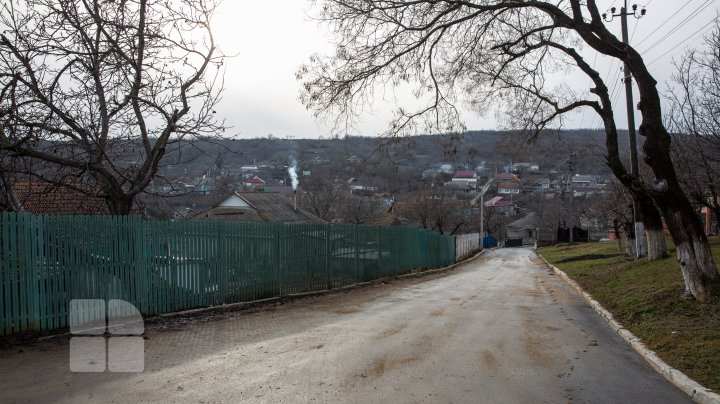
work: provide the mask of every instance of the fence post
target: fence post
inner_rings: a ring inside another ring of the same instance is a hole
[[[427,268],[432,268],[431,255],[431,241],[429,236],[429,232],[425,229],[420,229],[418,233],[420,239],[420,243],[423,249],[423,253],[424,267]]]
[[[378,226],[377,242],[378,250],[378,274],[376,275],[381,276],[383,273],[384,275],[382,261],[383,263],[382,250],[382,226]]]
[[[29,237],[25,246],[28,250],[30,261],[27,268],[30,273],[28,284],[28,302],[31,307],[28,313],[28,330],[41,330],[39,305],[40,305],[39,287],[40,279],[40,267],[38,249],[42,249],[42,232],[40,220],[42,216],[29,215],[26,224],[26,233]]]
[[[275,246],[276,258],[275,262],[274,277],[273,275],[277,296],[282,296],[281,273],[282,252],[281,245],[281,225],[276,225],[274,233],[275,237]]]
[[[216,267],[215,265],[216,277],[218,284],[218,292],[220,295],[218,301],[221,304],[229,302],[229,284],[228,280],[229,276],[228,272],[230,266],[228,261],[225,231],[225,227],[226,223],[222,222],[218,222],[217,236]]]
[[[331,239],[331,224],[327,223],[325,227],[325,263],[326,273],[327,289],[330,290],[333,288],[332,272],[331,261],[332,250]]]
[[[360,274],[359,255],[359,244],[358,225],[354,225],[354,233],[355,255],[355,272],[356,280],[354,281],[361,280],[364,278],[364,274],[362,275]]]
[[[135,285],[135,296],[136,300],[135,305],[142,313],[147,315],[146,298],[146,281],[147,275],[144,239],[144,229],[145,227],[143,223],[135,220],[130,220],[129,225],[134,243],[134,255],[135,262],[130,265],[136,269],[134,271],[136,278],[129,281]]]

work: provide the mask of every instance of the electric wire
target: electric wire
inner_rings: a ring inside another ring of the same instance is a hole
[[[645,65],[649,66],[661,59],[682,45],[689,40],[697,36],[698,33],[701,33],[700,37],[704,35],[709,31],[708,27],[715,22],[714,18],[698,30],[693,33],[677,44]]]
[[[645,54],[660,44],[671,35],[675,33],[680,28],[692,20],[699,15],[708,7],[715,1],[713,0],[705,0],[700,6],[678,24],[672,28],[664,35],[657,40],[647,48],[639,53]]]
[[[654,34],[659,30],[666,24],[675,17],[679,15],[680,11],[684,8],[691,4],[694,0],[689,0],[687,3],[683,4],[675,11],[663,22],[658,26],[644,38],[639,41],[633,46],[636,47],[643,44],[644,42],[653,37]],[[647,7],[650,2],[649,2],[643,7]]]

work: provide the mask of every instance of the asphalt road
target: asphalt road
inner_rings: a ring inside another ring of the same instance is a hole
[[[516,403],[679,403],[691,401],[647,366],[572,289],[540,263],[531,249],[505,249],[493,251],[446,274],[399,281],[282,304],[268,305],[245,311],[166,320],[147,326],[144,373],[70,373],[67,340],[51,341],[0,350],[0,402],[235,402]]]

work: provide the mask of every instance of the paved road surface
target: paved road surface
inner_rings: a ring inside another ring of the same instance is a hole
[[[270,305],[247,311],[168,321],[148,327],[146,346],[146,372],[137,374],[71,374],[68,369],[67,341],[44,342],[33,346],[0,351],[0,401],[123,402],[300,402],[557,403],[682,403],[690,400],[654,372],[606,326],[596,313],[527,249],[494,250],[452,272],[419,279],[405,280],[278,305]]]

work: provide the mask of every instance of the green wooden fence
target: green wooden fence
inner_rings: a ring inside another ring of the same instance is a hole
[[[28,214],[3,212],[0,216],[0,335],[68,327],[69,302],[73,299],[121,299],[133,304],[146,316],[189,309],[327,289],[402,273],[418,267],[434,268],[452,264],[455,259],[455,240],[451,237],[415,228],[323,225],[300,225],[190,221],[148,221],[135,217],[91,216],[39,216]]]

